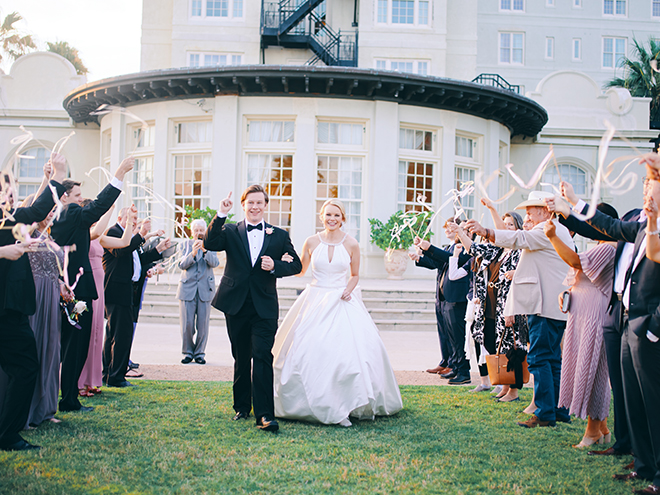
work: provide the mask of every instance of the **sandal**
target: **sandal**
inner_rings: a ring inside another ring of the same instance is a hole
[[[98,394],[102,393],[102,391],[100,387],[93,387],[87,390],[93,394]]]
[[[93,397],[94,395],[94,393],[93,393],[87,389],[84,389],[79,391],[79,396],[84,397]]]

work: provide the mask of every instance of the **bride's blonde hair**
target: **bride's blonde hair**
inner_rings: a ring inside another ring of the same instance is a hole
[[[331,205],[336,207],[340,210],[342,217],[342,222],[346,222],[346,217],[344,205],[340,200],[335,198],[328,199],[330,200],[325,201],[321,208],[319,217],[323,225],[324,215],[326,207]]]

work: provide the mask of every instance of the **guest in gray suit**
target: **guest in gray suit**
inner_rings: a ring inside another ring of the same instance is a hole
[[[219,265],[217,254],[204,248],[203,239],[207,229],[205,221],[201,219],[195,219],[191,224],[192,238],[179,244],[178,248],[179,266],[182,272],[177,292],[177,297],[180,301],[180,314],[182,338],[182,352],[184,356],[181,362],[187,364],[194,361],[199,364],[205,364],[205,351],[208,335],[211,303],[215,290],[215,280],[213,269]],[[193,339],[197,332],[196,341]]]

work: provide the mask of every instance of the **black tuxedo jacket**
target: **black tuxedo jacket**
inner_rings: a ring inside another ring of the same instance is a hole
[[[80,268],[83,267],[83,273],[74,290],[76,298],[82,300],[97,299],[98,296],[89,259],[90,235],[90,227],[100,219],[112,206],[122,192],[117,188],[108,184],[98,195],[94,201],[83,207],[75,203],[66,205],[59,219],[53,223],[51,234],[56,243],[62,246],[70,246],[75,245],[75,250],[69,252],[68,275],[70,284],[74,284]]]
[[[133,282],[133,318],[136,323],[138,320],[139,312],[142,300],[142,295],[144,287],[146,283],[146,277],[148,270],[154,266],[159,260],[163,259],[165,252],[159,254],[155,247],[159,242],[157,238],[154,238],[148,243],[142,246],[139,250],[139,254],[141,265],[141,273],[140,278],[137,282]]]
[[[279,309],[275,278],[294,275],[302,271],[302,264],[292,244],[288,232],[265,223],[265,230],[272,229],[272,233],[264,232],[264,242],[258,258],[253,268],[251,261],[245,221],[234,224],[225,224],[225,219],[216,216],[209,227],[204,239],[204,246],[209,251],[226,251],[226,265],[222,279],[212,303],[213,307],[229,315],[235,315],[242,307],[249,292],[258,315],[264,319],[279,319]],[[271,256],[275,265],[273,273],[261,270],[260,256]],[[280,259],[287,252],[294,258],[290,264]]]
[[[133,284],[132,279],[134,270],[133,263],[133,251],[139,249],[144,243],[144,238],[138,233],[133,236],[130,243],[127,247],[119,249],[104,249],[102,261],[104,270],[104,292],[106,304],[114,304],[123,306],[132,307],[133,303]],[[123,237],[123,230],[117,223],[109,229],[106,235],[119,238]]]
[[[626,287],[629,279],[631,284],[630,292],[629,321],[629,328],[640,337],[645,337],[647,330],[660,338],[660,264],[650,260],[644,255],[638,265],[634,268],[634,264],[645,236],[647,221],[642,222],[617,220],[596,210],[595,216],[586,221],[592,226],[602,233],[620,241],[631,242],[635,244],[632,265],[634,269],[627,272]]]
[[[467,267],[468,275],[452,282],[447,275],[447,271],[449,266],[449,260],[453,254],[453,244],[446,249],[440,249],[432,245],[416,263],[417,266],[438,270],[437,278],[436,297],[436,302],[445,301],[454,303],[461,302],[467,302],[467,297],[470,287],[470,271]],[[462,267],[466,263],[470,261],[471,256],[463,252],[459,254],[458,266]]]
[[[0,310],[13,310],[26,315],[33,315],[36,310],[36,297],[33,277],[28,255],[23,255],[17,260],[13,261],[5,259],[0,259]],[[14,244],[16,240],[13,235],[12,228],[17,222],[29,225],[44,220],[55,205],[50,188],[46,188],[34,202],[31,206],[23,208],[17,208],[10,212],[16,221],[7,220],[0,231],[0,246]],[[65,188],[56,181],[49,182],[56,188],[59,198],[64,194]]]

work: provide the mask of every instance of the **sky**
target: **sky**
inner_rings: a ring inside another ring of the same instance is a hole
[[[87,77],[89,82],[139,71],[142,6],[142,0],[0,0],[0,15],[2,19],[11,12],[17,12],[25,19],[16,24],[22,34],[32,34],[40,50],[47,50],[46,41],[66,41],[78,50],[80,57],[89,70]],[[3,61],[1,68],[8,74],[10,65]]]

